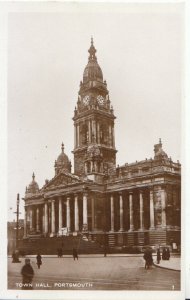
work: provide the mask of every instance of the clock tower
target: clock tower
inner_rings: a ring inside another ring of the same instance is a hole
[[[107,84],[105,80],[103,82],[103,76],[102,71],[97,61],[96,50],[93,44],[93,39],[91,39],[91,45],[88,51],[89,53],[88,63],[83,74],[83,81],[80,82],[80,88],[78,94],[77,106],[75,108],[73,120],[74,122],[74,130],[75,134],[74,139],[74,172],[76,175],[105,174],[111,168],[115,167],[116,163],[116,155],[114,131],[114,122],[115,118],[111,104],[110,106],[109,92],[107,88]]]

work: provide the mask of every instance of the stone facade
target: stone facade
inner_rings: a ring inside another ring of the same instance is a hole
[[[107,235],[107,239],[110,246],[137,246],[175,243],[180,244],[181,180],[181,166],[179,162],[173,162],[163,150],[161,139],[154,147],[154,158],[120,166],[116,166],[116,154],[114,130],[114,112],[110,100],[106,82],[103,78],[102,71],[97,61],[95,48],[92,39],[90,48],[88,63],[84,71],[78,95],[78,99],[73,118],[74,124],[74,170],[72,174],[70,160],[64,151],[64,147],[62,143],[61,153],[55,163],[55,175],[50,181],[46,181],[41,189],[36,182],[34,173],[31,184],[26,188],[25,201],[25,211],[24,234],[25,238],[44,237],[53,237],[61,235],[61,230],[66,229],[68,235],[74,232],[82,232],[93,238],[103,234]]]

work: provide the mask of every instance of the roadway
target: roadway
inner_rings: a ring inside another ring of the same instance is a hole
[[[90,255],[83,257],[79,256],[79,260],[74,261],[72,257],[65,257],[61,258],[53,257],[42,257],[42,265],[40,269],[37,268],[35,257],[31,257],[31,264],[34,270],[35,274],[33,281],[33,289],[58,290],[123,290],[148,290],[152,291],[157,290],[180,290],[180,272],[176,271],[159,268],[152,266],[150,270],[145,270],[144,265],[144,261],[142,256],[136,256],[132,257],[126,256],[109,256],[105,257],[101,256],[95,256],[91,257]],[[8,289],[21,289],[22,279],[20,273],[22,267],[24,263],[24,258],[21,259],[21,263],[12,263],[10,258],[8,258]]]

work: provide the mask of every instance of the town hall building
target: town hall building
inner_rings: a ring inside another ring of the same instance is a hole
[[[84,70],[83,77],[81,82],[73,118],[74,126],[74,147],[72,152],[74,156],[74,170],[72,170],[71,162],[65,151],[64,143],[61,147],[61,152],[54,164],[55,174],[51,180],[46,180],[44,186],[39,188],[34,173],[31,182],[26,189],[24,200],[25,204],[24,239],[28,240],[38,238],[38,240],[56,240],[62,235],[70,236],[84,234],[91,241],[102,241],[102,236],[106,237],[108,247],[114,247],[154,245],[169,245],[173,242],[180,246],[181,184],[181,166],[179,162],[173,162],[163,150],[162,142],[159,138],[153,149],[154,158],[126,164],[118,166],[116,157],[117,149],[115,144],[114,123],[116,118],[111,103],[107,83],[103,78],[103,73],[97,61],[96,50],[91,39],[88,62]]]

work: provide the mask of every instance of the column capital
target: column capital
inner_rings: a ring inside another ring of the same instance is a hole
[[[83,191],[83,196],[87,196],[86,197],[88,196],[88,192],[87,191]]]
[[[121,196],[123,196],[123,191],[120,191],[117,193]]]
[[[129,193],[128,191],[129,195],[133,195],[133,191],[129,191]]]
[[[148,187],[147,187],[149,191],[154,191],[154,187],[156,187],[152,185]]]

